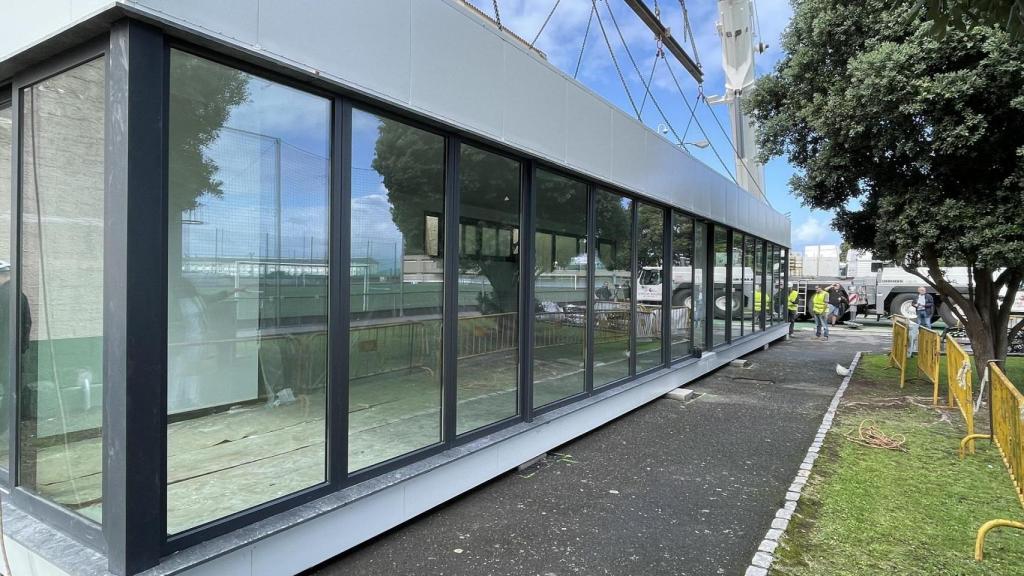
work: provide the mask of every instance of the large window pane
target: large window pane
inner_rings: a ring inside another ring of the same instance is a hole
[[[763,305],[758,304],[759,300],[763,294],[764,290],[764,278],[765,268],[764,249],[765,243],[759,239],[755,241],[754,274],[754,290],[755,296],[754,300],[755,330],[763,330],[765,326],[765,317]]]
[[[96,521],[101,520],[102,486],[103,291],[105,60],[97,59],[62,73],[23,90],[21,219],[22,224],[21,267],[22,288],[21,305],[20,443],[19,481],[24,487]]]
[[[774,247],[771,243],[766,243],[767,272],[764,308],[766,316],[766,320],[769,325],[773,324],[775,319],[774,314],[773,297],[777,263],[775,257]]]
[[[169,162],[168,320],[167,531],[173,534],[323,482],[326,478],[325,421],[327,378],[328,246],[331,101],[178,51],[172,51],[170,73]]]
[[[708,234],[707,225],[700,221],[694,221],[693,292],[693,345],[695,350],[702,351],[706,349],[706,337],[707,295],[708,285],[707,260],[708,244],[707,240]]]
[[[12,315],[9,307],[12,275],[10,266],[11,258],[10,242],[11,208],[11,163],[12,141],[12,116],[10,104],[0,104],[0,468],[7,469],[9,465],[9,444],[6,437],[9,433],[7,407],[10,396],[9,348],[9,327]]]
[[[477,231],[481,242],[479,251],[470,251],[467,243],[461,243],[459,258],[460,311],[458,324],[457,415],[457,433],[463,433],[518,414],[519,340],[519,243],[521,168],[519,162],[463,144],[460,154],[459,175],[460,197],[460,222],[468,229]]]
[[[785,296],[782,292],[782,281],[784,277],[782,262],[782,250],[777,246],[772,243],[772,271],[775,273],[772,275],[771,306],[772,317],[777,322],[781,322],[783,317],[781,312],[785,310]]]
[[[632,321],[631,305],[632,263],[631,245],[633,236],[632,223],[632,200],[606,190],[597,190],[597,239],[598,256],[595,262],[596,307],[595,312],[595,344],[593,378],[595,387],[602,386],[630,375],[630,325]]]
[[[731,315],[731,331],[733,339],[741,337],[748,331],[743,322],[743,309],[745,305],[745,294],[744,289],[745,281],[750,279],[744,275],[743,258],[744,237],[742,233],[734,232],[732,248],[732,287],[730,292],[732,300]]]
[[[744,278],[743,287],[744,304],[743,323],[745,325],[747,333],[752,333],[756,331],[754,308],[754,237],[747,235],[744,240],[743,271]]]
[[[671,322],[671,350],[673,359],[681,358],[691,354],[693,345],[692,324],[694,308],[693,263],[693,219],[674,211],[672,223]]]
[[[637,333],[637,371],[641,372],[662,365],[662,325],[664,296],[662,287],[665,276],[663,257],[664,251],[664,209],[641,203],[638,206],[639,228],[637,232],[638,238],[638,278],[636,327]]]
[[[533,405],[537,407],[585,391],[587,303],[587,254],[585,240],[587,236],[587,187],[584,183],[539,169],[536,173],[536,270],[534,274],[535,307],[533,380],[534,386]]]
[[[731,299],[727,282],[728,278],[727,274],[729,265],[728,238],[728,231],[725,227],[714,226],[714,245],[713,301],[714,305],[713,344],[717,346],[728,341],[726,319],[729,314]]]
[[[441,380],[444,219],[444,180],[445,138],[391,119],[354,109],[352,118],[351,301],[349,359],[349,468],[352,472],[441,441]],[[479,245],[475,227],[463,227],[467,251],[478,253]]]

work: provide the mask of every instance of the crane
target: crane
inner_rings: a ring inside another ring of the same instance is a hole
[[[708,97],[708,102],[714,104],[725,103],[728,107],[732,127],[736,167],[736,178],[739,185],[758,198],[764,199],[764,165],[757,161],[758,150],[752,125],[742,106],[743,98],[754,90],[756,82],[754,56],[764,52],[767,46],[761,42],[755,43],[755,10],[753,0],[718,0],[719,20],[716,26],[722,45],[722,63],[725,75],[725,92],[723,96]]]

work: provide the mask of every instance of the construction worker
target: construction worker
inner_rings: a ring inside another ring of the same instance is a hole
[[[787,306],[789,326],[789,334],[790,336],[794,335],[795,325],[795,319],[797,315],[799,292],[795,287],[792,286],[787,298]]]
[[[815,320],[816,339],[821,339],[828,340],[829,334],[829,324],[827,316],[829,292],[822,286],[818,286],[812,301],[812,310]]]
[[[760,284],[759,282],[755,288],[753,300],[754,313],[759,325],[763,327],[765,323],[764,312],[765,307],[764,296],[760,288]]]

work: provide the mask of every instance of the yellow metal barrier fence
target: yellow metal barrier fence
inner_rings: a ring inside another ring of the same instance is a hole
[[[996,363],[992,362],[989,366],[989,379],[991,388],[992,408],[992,437],[1000,452],[1009,471],[1018,497],[1024,508],[1024,439],[1021,435],[1024,430],[1024,396],[1015,388]],[[975,555],[976,560],[983,560],[983,549],[985,537],[990,530],[999,527],[1009,527],[1024,529],[1024,522],[998,519],[987,522],[979,530],[976,538]]]
[[[919,327],[918,346],[918,368],[933,385],[933,405],[938,405],[941,347],[939,333],[923,327]]]
[[[964,418],[967,434],[961,443],[960,455],[963,456],[965,448],[974,453],[974,440],[977,436],[974,431],[973,388],[972,384],[973,374],[970,357],[953,338],[948,338],[946,356],[948,403],[950,407],[957,405]]]
[[[894,316],[892,327],[892,346],[889,358],[889,365],[898,367],[900,371],[900,379],[899,379],[901,390],[904,386],[908,353],[908,327],[907,320],[900,316]]]

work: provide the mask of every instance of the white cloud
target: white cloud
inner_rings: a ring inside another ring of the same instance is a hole
[[[810,216],[792,231],[793,240],[798,244],[816,244],[826,239],[833,231],[819,218],[815,216]]]

